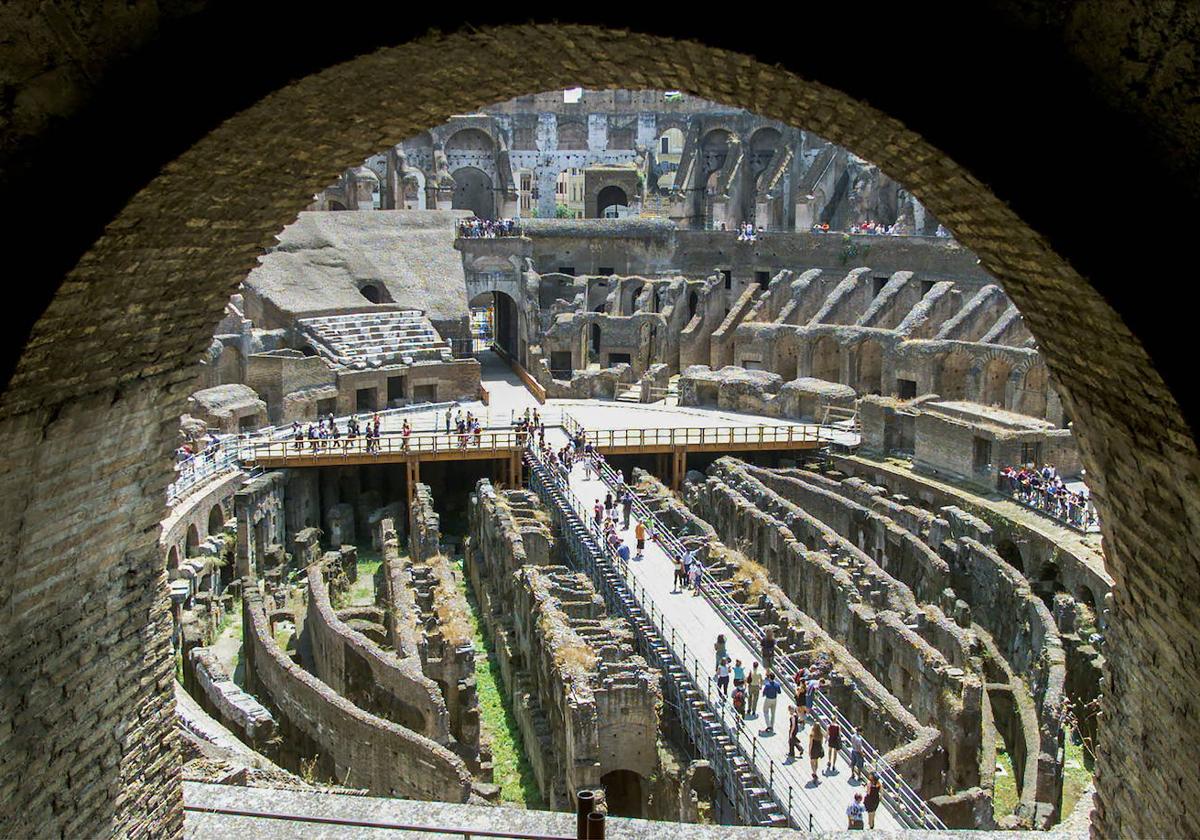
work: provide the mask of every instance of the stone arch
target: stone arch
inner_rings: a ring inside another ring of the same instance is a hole
[[[996,554],[1009,565],[1021,572],[1022,574],[1026,574],[1026,567],[1025,562],[1019,547],[1012,541],[1008,539],[1001,539],[995,545]]]
[[[597,215],[600,219],[606,217],[605,211],[611,207],[619,207],[628,208],[631,199],[621,186],[611,184],[602,188],[597,195]]]
[[[1002,356],[993,356],[987,360],[983,367],[979,401],[983,404],[1003,408],[1007,406],[1007,387],[1013,368],[1012,362]]]
[[[455,184],[451,208],[471,210],[478,218],[491,219],[495,214],[495,197],[491,178],[483,170],[471,166],[458,168],[452,174]]]
[[[1049,400],[1048,393],[1050,389],[1048,370],[1044,364],[1039,362],[1027,365],[1020,373],[1019,382],[1013,408],[1018,413],[1045,419],[1047,412]]]
[[[210,511],[208,519],[208,536],[218,535],[224,528],[225,524],[225,517],[224,512],[220,504],[215,504]]]
[[[882,394],[882,377],[883,349],[881,343],[871,338],[860,343],[857,348],[856,390],[861,394]]]
[[[599,321],[592,321],[589,330],[589,350],[592,355],[599,356],[601,350],[602,338],[602,329]]]
[[[446,139],[444,149],[448,156],[453,153],[492,153],[495,149],[495,142],[491,135],[478,127],[470,127],[457,130]]]
[[[656,156],[661,161],[663,156],[677,156],[682,154],[685,138],[683,130],[676,126],[671,126],[661,130],[656,140],[655,149]]]
[[[830,382],[841,382],[843,348],[833,336],[821,335],[813,342],[811,350],[810,376]]]
[[[343,203],[337,200],[331,199],[327,201],[327,206],[329,211],[347,211],[348,209]]]
[[[185,540],[185,546],[184,557],[193,557],[197,554],[200,541],[199,530],[193,522],[187,529]]]
[[[643,817],[645,800],[644,781],[640,775],[634,771],[625,769],[615,769],[601,776],[600,783],[605,789],[605,801],[609,814],[620,817],[639,818]]]
[[[475,308],[491,306],[494,333],[492,342],[512,358],[517,359],[523,366],[524,360],[520,358],[520,349],[519,338],[521,334],[520,323],[521,317],[519,304],[507,293],[499,290],[490,290],[478,294],[468,302],[468,307]]]
[[[933,390],[944,400],[963,400],[968,399],[968,377],[972,362],[971,358],[968,354],[958,351],[953,351],[939,357],[936,364]]]
[[[1168,360],[1163,338],[1131,319],[1128,326],[1071,264],[1091,270],[1102,290],[1116,289],[1119,271],[1103,265],[1112,250],[1086,254],[1088,239],[1070,240],[1034,202],[1039,193],[1008,169],[989,179],[995,156],[983,149],[973,174],[955,164],[953,125],[944,124],[951,154],[941,152],[895,120],[827,87],[731,53],[657,36],[552,24],[439,36],[369,53],[307,78],[300,72],[288,86],[250,106],[233,100],[222,113],[236,114],[147,183],[138,174],[105,187],[106,200],[84,208],[79,233],[42,267],[48,297],[64,278],[78,294],[60,294],[45,308],[37,299],[21,314],[32,331],[28,350],[17,363],[2,404],[6,438],[19,442],[30,428],[60,433],[85,417],[114,453],[140,451],[165,463],[173,442],[169,429],[182,407],[182,393],[167,393],[164,385],[195,357],[229,292],[299,207],[287,197],[310,195],[328,182],[335,163],[361,159],[387,140],[411,134],[416,116],[460,112],[528,90],[582,83],[595,87],[619,84],[615,71],[638,73],[661,89],[683,88],[717,100],[727,91],[729,61],[735,59],[774,93],[757,103],[771,116],[812,130],[882,165],[974,250],[1026,314],[1076,422],[1084,463],[1092,474],[1104,474],[1102,454],[1120,452],[1147,468],[1107,471],[1105,496],[1192,503],[1198,464],[1194,437],[1174,396],[1153,364]],[[1187,560],[1197,543],[1193,526],[1161,523],[1098,497],[1115,576],[1126,583],[1115,599],[1114,619],[1122,628],[1107,660],[1113,689],[1105,692],[1105,717],[1120,726],[1147,706],[1148,692],[1128,676],[1150,671],[1171,642],[1140,631],[1177,618],[1190,630],[1196,622],[1174,608],[1175,596],[1194,590],[1199,573]],[[1113,786],[1143,765],[1166,766],[1165,748],[1152,740],[1136,756],[1114,739],[1110,753],[1100,749],[1100,834],[1157,835],[1167,819],[1133,804]],[[131,537],[106,550],[85,541],[80,556],[109,559],[127,552],[124,592],[147,592],[129,611],[150,616],[152,556]],[[412,70],[407,86],[416,104],[367,127],[361,96],[379,97],[376,79],[399,66]],[[147,815],[140,803],[111,814],[111,799],[51,813],[44,807],[28,815],[39,826],[96,817],[116,834]],[[74,502],[37,479],[19,490],[30,505],[62,499],[65,513],[89,511],[98,493]],[[303,130],[267,138],[253,126],[301,122],[302,114],[323,113],[318,154]],[[1080,105],[1085,115],[1116,126],[1125,89],[1119,82],[1092,103]],[[149,642],[142,651],[101,653],[102,665],[154,667],[168,654]],[[1183,135],[1166,131],[1157,91],[1150,91],[1144,119],[1170,149],[1192,150]],[[122,778],[132,778],[151,757],[137,758],[143,744],[165,730],[149,722],[140,736],[106,754],[135,764]],[[528,74],[489,74],[488,70],[516,49],[546,57]],[[148,489],[144,502],[124,512],[137,535],[153,528],[162,510]],[[22,626],[35,628],[79,597],[69,589],[21,617]],[[1157,584],[1173,597],[1160,616],[1135,611],[1128,587],[1149,597]],[[165,230],[174,231],[174,269],[168,273],[146,245]],[[29,692],[34,673],[15,652],[9,662],[16,694]],[[1181,728],[1169,749],[1190,759],[1200,748],[1200,734]],[[453,90],[436,82],[448,60],[476,83]],[[137,801],[178,802],[178,784],[168,778]],[[11,561],[20,565],[47,532],[32,524]],[[155,166],[169,162],[185,144],[157,139],[150,148]],[[1048,48],[1029,42],[1044,66],[1068,55],[1054,34]],[[97,347],[126,347],[128,333],[138,334],[144,352],[116,356],[91,352]],[[18,806],[38,802],[32,780],[21,782],[11,801]],[[1161,585],[1137,574],[1156,565],[1179,572]],[[992,182],[1000,194],[1015,190],[1023,220],[985,186]],[[139,689],[134,667],[121,685],[147,701],[153,688]],[[91,232],[110,220],[126,234],[94,240]],[[9,741],[19,763],[42,744]],[[236,232],[209,223],[188,229],[187,219],[216,222],[237,217]],[[939,121],[913,109],[911,125],[938,128]],[[293,142],[301,152],[282,174],[278,162]],[[135,407],[161,412],[157,422],[132,420]],[[275,201],[262,201],[262,190],[243,190],[246,182],[269,184]],[[173,311],[181,316],[174,331],[152,329]],[[216,157],[240,163],[223,173],[206,164]],[[128,720],[124,710],[102,715],[102,726]],[[1179,690],[1192,693],[1198,679],[1184,672]],[[156,48],[182,28],[145,39]],[[115,768],[104,777],[114,790],[122,788]],[[1122,376],[1089,376],[1097,364]],[[1153,157],[1147,163],[1161,173],[1174,170]],[[1195,834],[1195,817],[1187,814],[1182,830]],[[1113,295],[1114,305],[1130,309],[1129,297]],[[211,109],[200,116],[206,129],[215,123]],[[1132,62],[1158,40],[1149,47],[1129,46]],[[1131,330],[1144,331],[1152,356]],[[1055,235],[1038,236],[1028,218]],[[1125,137],[1139,139],[1139,132],[1121,123]],[[1046,73],[1048,96],[1055,96],[1055,80]],[[895,115],[910,105],[899,92]],[[146,470],[147,487],[163,481]],[[312,52],[323,63],[327,54],[319,44]],[[1163,31],[1181,31],[1185,24],[1173,21]],[[581,50],[590,61],[567,60]],[[80,581],[93,570],[82,561]],[[1082,76],[1101,78],[1085,65]]]
[[[694,289],[690,289],[688,295],[687,301],[688,311],[688,322],[695,318],[697,312],[699,299],[697,291]]]
[[[178,547],[173,544],[169,549],[166,556],[165,563],[166,568],[168,571],[177,570],[179,567],[180,559]]]
[[[769,168],[775,158],[784,148],[784,139],[782,133],[775,127],[767,126],[758,129],[752,134],[749,142],[750,158],[749,162],[751,175],[756,178]]]

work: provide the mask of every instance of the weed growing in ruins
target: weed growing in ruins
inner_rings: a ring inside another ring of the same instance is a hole
[[[998,741],[996,755],[996,767],[993,795],[993,812],[997,819],[1013,814],[1020,801],[1012,759],[1008,754],[1003,741]]]
[[[491,747],[494,781],[500,788],[501,802],[525,808],[538,809],[545,807],[532,770],[525,753],[523,742],[510,701],[502,692],[499,682],[499,667],[491,652],[492,646],[483,623],[479,620],[478,605],[469,587],[462,569],[462,559],[453,560],[457,579],[469,607],[469,619],[473,627],[473,643],[476,653],[476,686],[479,703],[483,740]]]

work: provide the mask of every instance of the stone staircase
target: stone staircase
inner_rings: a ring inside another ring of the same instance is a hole
[[[305,318],[298,321],[302,333],[319,354],[336,364],[362,369],[394,364],[410,364],[416,361],[449,361],[453,358],[450,346],[439,334],[423,313],[417,309]]]

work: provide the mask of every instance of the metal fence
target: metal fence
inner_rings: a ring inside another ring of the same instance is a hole
[[[1043,486],[1036,486],[1020,481],[1017,477],[1000,474],[998,480],[998,488],[1000,492],[1022,505],[1083,533],[1098,532],[1100,529],[1098,515],[1089,499],[1080,504],[1071,498],[1073,494],[1054,492]]]

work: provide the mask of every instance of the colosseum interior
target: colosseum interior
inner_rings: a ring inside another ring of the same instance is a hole
[[[261,75],[233,99],[198,99],[193,133],[130,136],[126,153],[146,155],[130,184],[104,173],[34,275],[45,287],[18,330],[0,414],[5,500],[0,725],[0,836],[238,837],[319,836],[669,837],[764,837],[787,829],[827,837],[862,826],[894,836],[1185,837],[1200,834],[1185,767],[1200,750],[1192,715],[1199,462],[1189,420],[1195,415],[1169,312],[1150,325],[1128,295],[1130,277],[1170,278],[1163,253],[1061,227],[1041,159],[1018,175],[949,117],[865,94],[853,72],[770,58],[771,35],[686,43],[652,20],[644,33],[560,23],[399,34],[384,26]],[[211,39],[265,15],[217,6],[165,12],[4,11],[15,37],[4,187],[50,203],[42,164],[65,130],[86,131]],[[1082,5],[1074,19],[989,4],[972,13],[998,46],[1025,37],[1037,69],[1069,59],[1095,76],[1150,61],[1156,81],[1110,87],[1054,118],[1044,155],[1083,129],[1110,126],[1151,173],[1199,184],[1195,134],[1148,131],[1185,106],[1176,44],[1196,41],[1196,21],[1165,3],[1154,18],[1136,2],[1120,17]],[[929,37],[883,15],[863,29],[868,44]],[[1072,169],[1059,179],[1082,199],[1109,195]],[[1056,87],[1036,100],[1051,115],[1063,102]],[[996,114],[1032,105],[997,98]],[[1101,33],[1139,45],[1110,50]]]

